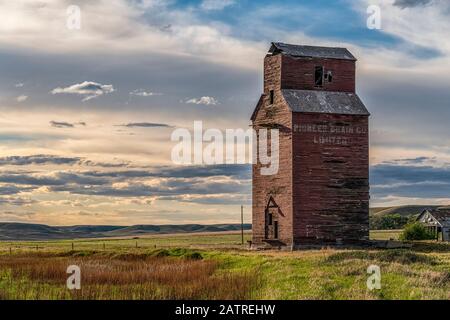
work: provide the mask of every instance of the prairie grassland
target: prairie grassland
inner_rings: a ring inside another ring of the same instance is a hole
[[[5,299],[450,299],[450,245],[430,242],[418,242],[410,249],[380,250],[339,250],[327,248],[292,252],[266,251],[260,252],[249,251],[239,244],[240,234],[217,235],[184,235],[164,236],[136,239],[92,240],[73,241],[74,251],[70,241],[40,242],[0,243],[0,298]],[[81,267],[81,290],[70,291],[66,287],[66,267],[73,264]],[[368,290],[366,285],[368,277],[367,268],[374,263],[381,268],[381,290]]]
[[[157,251],[153,255],[123,254],[112,256],[102,254],[71,252],[64,256],[59,254],[55,255],[30,253],[25,255],[0,256],[0,298],[5,299],[182,299],[246,299],[257,286],[258,274],[242,273],[217,273],[218,263],[212,260],[202,260],[199,255],[189,253],[179,257],[159,256],[164,251]],[[66,285],[67,275],[66,270],[69,265],[78,265],[82,271],[82,285],[80,290],[67,290]]]
[[[238,249],[242,248],[241,241],[241,234],[237,232],[227,232],[223,233],[208,233],[186,234],[154,235],[150,235],[138,237],[121,238],[85,239],[63,240],[35,241],[0,241],[0,253],[9,253],[10,249],[13,253],[28,252],[66,252],[70,250],[75,250],[79,251],[90,250],[114,252],[128,252],[136,250],[139,252],[145,250],[179,248],[196,248],[200,249],[217,248],[222,247],[226,249],[234,248]],[[244,238],[244,243],[251,239],[251,234],[246,232]]]
[[[402,230],[374,230],[370,231],[370,238],[374,240],[398,240]]]

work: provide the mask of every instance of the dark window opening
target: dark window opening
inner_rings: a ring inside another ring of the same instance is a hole
[[[274,90],[270,90],[270,104],[271,106],[274,102]]]
[[[327,73],[328,78],[328,82],[330,82],[331,84],[333,77],[332,73],[333,72],[329,71]]]
[[[274,239],[278,239],[278,221],[275,221],[274,224]]]
[[[316,66],[315,69],[315,86],[321,87],[322,85],[323,87],[324,70],[323,66]]]
[[[273,221],[273,216],[270,212],[268,215],[268,225],[272,225]]]

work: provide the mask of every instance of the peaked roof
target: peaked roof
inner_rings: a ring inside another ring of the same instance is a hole
[[[370,115],[362,102],[355,93],[343,92],[320,91],[308,90],[301,90],[283,89],[282,92],[284,98],[292,112],[323,113],[356,115]]]
[[[296,57],[306,57],[321,58],[334,59],[349,60],[356,61],[357,59],[345,48],[325,47],[313,46],[299,45],[287,44],[279,42],[273,42],[269,52],[275,55],[280,53]]]
[[[424,214],[428,212],[430,214],[438,221],[441,225],[446,222],[448,223],[450,220],[450,208],[448,207],[439,207],[441,208],[433,209],[427,209],[422,212],[418,217],[417,220],[419,220],[423,215]]]

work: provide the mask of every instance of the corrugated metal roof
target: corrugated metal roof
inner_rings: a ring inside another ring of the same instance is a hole
[[[274,54],[281,53],[292,56],[299,57],[308,57],[321,58],[336,59],[351,60],[356,61],[357,59],[345,48],[323,47],[316,46],[296,45],[288,44],[277,42],[273,42],[269,52]]]
[[[338,114],[361,115],[369,115],[369,113],[362,102],[357,95],[353,93],[341,92],[320,91],[308,90],[296,90],[284,89],[282,92],[284,98],[293,112],[300,112],[323,113]]]

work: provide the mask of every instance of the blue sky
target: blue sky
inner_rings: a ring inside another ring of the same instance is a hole
[[[246,220],[250,220],[251,186],[249,166],[179,167],[171,163],[170,154],[173,144],[169,138],[174,128],[192,128],[194,120],[203,120],[205,128],[245,128],[262,89],[262,61],[272,41],[312,45],[347,47],[357,58],[357,92],[371,113],[371,206],[384,206],[411,204],[449,204],[450,118],[450,46],[450,3],[438,0],[237,1],[231,0],[164,1],[160,0],[78,0],[19,0],[0,4],[0,221],[20,221],[64,225],[75,224],[202,223],[235,222],[241,204],[245,205]],[[381,7],[381,30],[371,30],[366,27],[367,7],[373,3]],[[80,5],[81,13],[81,30],[66,29],[67,7],[72,4]]]

